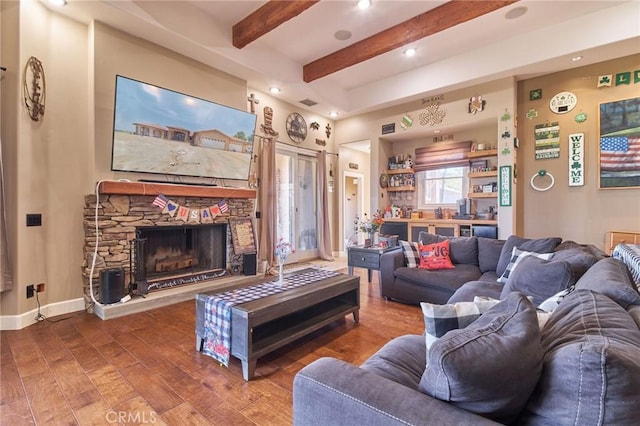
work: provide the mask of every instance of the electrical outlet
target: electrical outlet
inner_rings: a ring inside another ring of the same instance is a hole
[[[26,296],[27,298],[31,298],[34,296],[35,290],[35,286],[32,284],[31,284],[26,287]]]
[[[36,290],[38,293],[46,291],[45,290],[45,283],[44,283],[37,284],[36,289]]]

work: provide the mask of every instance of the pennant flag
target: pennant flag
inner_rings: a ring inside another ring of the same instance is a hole
[[[610,172],[619,171],[635,171],[640,170],[640,136],[626,137],[628,136],[619,136],[607,137],[609,136],[600,138],[600,147],[601,151],[600,155],[601,171],[606,171]]]
[[[200,223],[200,210],[198,209],[191,209],[189,213],[188,222],[193,223]]]
[[[169,200],[163,194],[159,194],[153,201],[152,204],[162,209],[164,209],[166,207],[167,203]]]
[[[211,223],[213,222],[210,209],[207,207],[200,209],[200,217],[201,223]]]
[[[228,212],[228,205],[226,201],[227,200],[224,200],[218,204],[221,214],[222,212],[223,214]]]
[[[634,84],[640,83],[640,70],[636,70],[635,72],[634,70]]]
[[[221,215],[220,208],[217,206],[219,205],[215,205],[210,207],[210,211],[212,219],[213,219],[219,215],[220,213]]]
[[[612,86],[612,76],[611,74],[609,75],[603,75],[599,76],[598,81],[597,87],[601,87]]]
[[[184,220],[182,221],[187,222],[189,215],[190,209],[186,207],[182,206],[179,206],[176,218],[177,219]]]
[[[629,72],[622,72],[624,73],[620,73],[616,74],[616,86],[624,84],[628,85],[631,81],[631,73]]]
[[[176,203],[168,199],[167,203],[162,212],[163,214],[167,214],[168,213],[171,217],[175,217],[177,210],[178,212],[179,205]]]

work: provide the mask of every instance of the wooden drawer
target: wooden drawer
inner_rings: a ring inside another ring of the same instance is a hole
[[[610,231],[612,232],[607,232],[605,246],[604,250],[607,254],[611,255],[613,251],[618,244],[640,244],[640,233]]]
[[[348,265],[350,266],[371,269],[379,269],[380,261],[380,254],[375,252],[369,252],[354,250],[349,250]]]

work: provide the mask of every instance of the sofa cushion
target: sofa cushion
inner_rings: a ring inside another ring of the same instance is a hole
[[[454,267],[449,256],[449,240],[438,243],[425,245],[421,243],[418,244],[419,256],[419,268],[431,270],[446,269],[453,269]]]
[[[481,272],[496,271],[498,262],[500,258],[501,252],[505,242],[504,240],[500,240],[481,237],[477,237],[478,251],[478,262]]]
[[[543,371],[537,387],[528,404],[521,420],[525,424],[561,424],[565,425],[604,424],[618,425],[627,424],[636,424],[640,415],[640,406],[637,393],[640,388],[640,357],[637,352],[640,345],[640,331],[627,311],[607,296],[588,290],[578,289],[567,296],[553,313],[542,331],[541,340],[545,352]]]
[[[520,261],[515,269],[510,274],[507,281],[502,290],[500,298],[503,299],[511,292],[520,292],[532,298],[533,303],[537,306],[553,295],[575,284],[574,277],[569,263],[565,261],[556,261],[554,255],[554,259],[550,261],[538,258],[534,256],[527,256]]]
[[[420,231],[418,235],[418,242],[426,245],[427,244],[433,244],[441,241],[438,235],[436,234],[432,234],[425,231]]]
[[[468,302],[473,301],[476,296],[480,296],[489,297],[495,299],[500,299],[501,292],[503,288],[503,284],[496,282],[495,278],[491,281],[470,281],[463,284],[450,298],[447,302],[448,304],[463,302]]]
[[[429,270],[405,267],[397,268],[394,272],[395,277],[409,284],[420,286],[434,287],[436,288],[450,290],[451,294],[465,283],[469,281],[477,280],[480,276],[479,266],[463,264],[458,264],[455,269]],[[429,302],[429,300],[420,300]]]
[[[540,253],[548,253],[553,252],[556,247],[561,242],[561,238],[552,237],[548,238],[530,239],[520,237],[513,235],[507,239],[502,248],[496,268],[497,276],[501,276],[504,272],[511,259],[513,248],[517,246],[520,250],[529,251]]]
[[[570,265],[574,279],[576,281],[592,266],[599,260],[605,257],[599,257],[592,254],[589,249],[581,247],[575,247],[561,250],[556,249],[553,258],[554,261],[567,261]],[[564,244],[563,242],[558,248]]]
[[[412,268],[417,268],[419,263],[418,246],[418,242],[412,242],[400,240],[399,242],[404,254],[405,260],[407,267]]]
[[[550,259],[553,255],[553,253],[538,253],[530,251],[521,250],[516,247],[512,248],[512,256],[506,268],[497,281],[502,283],[506,283],[509,278],[510,274],[514,271],[520,262],[526,257],[530,256],[546,260]]]
[[[361,368],[369,371],[415,390],[418,390],[420,380],[426,365],[426,348],[424,344],[424,337],[421,335],[404,335],[393,339],[387,343],[361,365]]]
[[[633,305],[640,305],[640,295],[636,289],[629,271],[627,267],[619,260],[612,258],[606,258],[599,261],[584,274],[576,283],[576,289],[588,289],[605,295],[618,303],[625,309]]]
[[[420,389],[428,395],[449,402],[458,407],[503,423],[512,422],[525,406],[539,378],[542,364],[542,349],[540,343],[540,335],[535,308],[523,294],[512,293],[466,328],[451,331],[432,345],[427,354],[427,366],[420,382]]]
[[[423,302],[420,304],[424,318],[425,328],[425,337],[427,352],[433,343],[450,331],[467,327],[500,301],[496,299],[484,299],[476,297],[473,302],[463,302],[452,304],[446,304],[442,305]]]
[[[439,236],[438,240],[441,242],[444,241],[449,241],[450,245],[449,256],[454,264],[467,264],[478,265],[478,239],[475,237],[453,237]]]

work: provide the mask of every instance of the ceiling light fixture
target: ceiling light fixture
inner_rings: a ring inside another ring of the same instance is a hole
[[[416,49],[414,48],[409,48],[404,51],[405,56],[410,57],[415,55],[416,53]]]
[[[576,56],[571,59],[574,62],[581,61],[579,60],[583,59],[583,56]]]
[[[505,18],[509,20],[516,19],[524,15],[528,10],[528,8],[524,6],[520,6],[514,8],[510,10],[505,14]]]
[[[281,92],[281,89],[277,87],[274,86],[269,88],[269,92],[273,94],[277,94]]]
[[[330,117],[334,118],[338,116],[339,115],[338,112],[333,111],[329,113]]]
[[[351,38],[352,37],[352,33],[350,31],[346,30],[339,30],[334,33],[334,38],[341,41],[347,40]]]
[[[68,3],[67,2],[66,0],[48,0],[48,1],[51,5],[58,6],[64,6]]]
[[[357,7],[362,10],[366,10],[367,9],[371,6],[372,2],[371,0],[358,0],[357,3]]]

